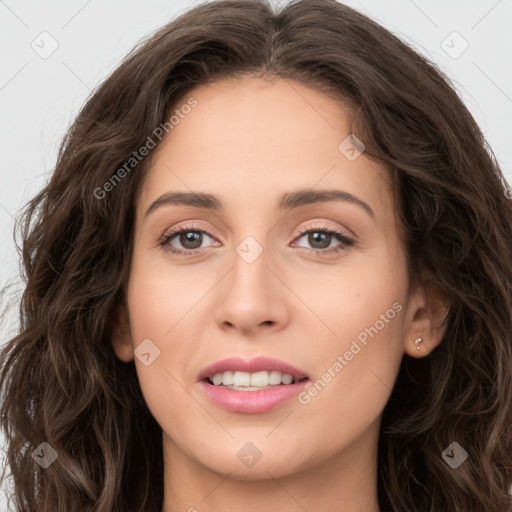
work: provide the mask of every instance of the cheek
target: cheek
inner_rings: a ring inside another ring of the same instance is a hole
[[[386,336],[402,332],[401,320],[396,320],[406,298],[407,278],[403,256],[396,251],[391,251],[386,245],[381,244],[370,250],[349,254],[339,265],[327,267],[293,269],[285,272],[285,280],[293,284],[294,293],[307,308],[301,306],[305,314],[294,320],[298,322],[309,321],[322,338],[322,347],[330,346],[334,350],[341,350],[362,332],[360,339],[364,342],[365,332],[377,323],[378,333],[386,331]]]
[[[174,327],[182,329],[184,325],[191,325],[190,317],[194,317],[195,311],[214,282],[211,273],[196,271],[188,265],[176,265],[167,260],[164,254],[153,254],[149,257],[145,257],[141,251],[135,253],[132,263],[128,292],[128,300],[130,308],[130,318],[135,344],[140,336],[149,337],[150,333],[158,338],[167,339],[171,337]]]
[[[191,280],[192,273],[184,270],[172,271],[165,264],[165,258],[155,258],[151,261],[136,251],[132,260],[127,297],[130,314],[130,324],[135,353],[149,354],[149,356],[135,358],[135,364],[141,389],[148,407],[159,422],[164,421],[171,410],[171,404],[180,402],[179,411],[186,411],[190,400],[179,401],[183,393],[181,385],[183,379],[177,370],[193,356],[193,348],[189,342],[194,337],[194,332],[184,333],[183,329],[192,330],[198,329],[197,324],[190,320],[194,305],[200,299],[202,287]]]
[[[357,264],[340,267],[327,278],[316,280],[317,286],[312,289],[302,288],[303,299],[321,319],[323,334],[315,341],[311,359],[316,380],[308,391],[298,400],[312,416],[319,418],[326,414],[333,420],[323,426],[327,434],[336,437],[340,425],[344,425],[355,435],[365,429],[382,411],[391,393],[403,355],[404,320],[407,280],[400,255],[395,253],[393,259],[384,249],[378,254],[374,251],[358,258]],[[311,340],[307,340],[303,350],[311,350]]]

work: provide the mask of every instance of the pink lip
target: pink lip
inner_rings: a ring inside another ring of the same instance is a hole
[[[310,381],[307,379],[296,383],[288,385],[280,385],[268,389],[257,391],[239,391],[211,384],[206,379],[199,383],[205,393],[215,404],[224,409],[240,413],[261,413],[269,411],[276,408],[285,402],[297,396]]]
[[[251,373],[255,373],[261,371],[279,371],[284,374],[289,374],[295,377],[301,378],[308,377],[305,372],[290,365],[282,361],[276,359],[265,357],[258,357],[248,360],[243,359],[239,357],[232,357],[217,362],[209,366],[202,371],[198,377],[198,380],[203,380],[213,376],[218,373],[222,373],[226,371],[241,371]]]
[[[205,393],[216,405],[227,410],[242,413],[260,413],[272,410],[296,396],[307,384],[310,380],[305,372],[279,360],[265,357],[257,357],[249,360],[245,360],[239,357],[232,357],[215,363],[204,369],[198,377],[199,383]],[[218,373],[222,373],[226,371],[241,371],[252,373],[265,370],[270,371],[279,371],[284,374],[288,374],[304,380],[288,385],[281,385],[258,391],[239,391],[213,385],[208,379]]]

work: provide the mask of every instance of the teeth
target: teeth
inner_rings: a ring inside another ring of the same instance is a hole
[[[227,371],[225,372],[215,374],[211,379],[214,385],[219,386],[219,385],[237,387],[243,387],[266,388],[270,386],[274,386],[283,384],[287,385],[293,382],[297,382],[301,379],[295,378],[289,374],[284,374],[278,371],[263,371],[252,373],[237,371]]]
[[[277,371],[271,371],[269,374],[269,384],[272,385],[277,385],[281,384],[282,376],[281,372]]]
[[[250,379],[251,375],[249,373],[243,372],[235,372],[233,376],[233,385],[238,386],[250,386]]]
[[[227,371],[222,374],[219,374],[223,377],[222,378],[220,383],[226,385],[233,385],[234,383],[234,372],[230,371]]]
[[[293,376],[289,374],[283,374],[281,379],[283,384],[291,384],[293,381]]]
[[[268,386],[270,381],[268,372],[264,371],[260,371],[260,372],[250,374],[250,386],[255,387],[261,387]],[[244,373],[244,375],[248,375],[249,377],[249,374]],[[238,372],[236,373],[240,373],[242,372]],[[239,384],[237,385],[241,385],[243,384]],[[246,385],[248,384],[244,384],[242,385]]]

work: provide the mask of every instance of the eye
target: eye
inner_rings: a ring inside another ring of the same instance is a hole
[[[354,240],[346,235],[342,231],[324,226],[308,226],[301,231],[299,240],[306,237],[306,241],[311,247],[298,246],[314,251],[317,255],[326,254],[336,254],[347,249],[354,244]],[[332,242],[336,243],[336,239],[340,244],[332,246]]]
[[[183,226],[180,228],[167,233],[159,240],[158,245],[160,246],[165,250],[178,255],[186,255],[197,254],[203,252],[201,246],[206,238],[214,239],[211,234],[204,230],[200,229],[197,226],[191,225],[189,226]],[[175,238],[180,247],[175,247],[172,242]]]

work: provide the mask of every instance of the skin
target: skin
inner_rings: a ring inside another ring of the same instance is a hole
[[[117,356],[126,363],[134,358],[134,349],[148,337],[161,353],[148,367],[135,357],[136,370],[147,405],[163,430],[165,499],[162,511],[258,512],[272,510],[291,512],[338,510],[341,502],[344,512],[377,512],[377,443],[382,412],[389,398],[404,353],[423,358],[441,342],[446,308],[435,291],[419,286],[409,294],[404,251],[399,239],[388,170],[362,154],[352,162],[337,148],[350,133],[345,105],[301,84],[289,80],[246,77],[198,87],[183,100],[194,97],[199,104],[162,140],[137,199],[134,244],[127,297],[128,310],[119,305],[113,343]],[[354,340],[397,302],[403,307],[307,405],[292,399],[271,412],[253,414],[236,413],[219,408],[204,394],[197,379],[200,371],[213,362],[235,355],[276,357],[304,370],[315,383],[351,345]],[[285,213],[276,206],[282,194],[299,189],[340,189],[360,198],[374,210],[374,219],[357,204],[341,201],[310,204]],[[214,193],[225,207],[218,211],[173,204],[162,206],[145,216],[148,207],[160,196],[168,191]],[[192,225],[213,235],[204,235],[200,246],[177,236],[169,242],[175,248],[203,252],[189,256],[173,255],[157,243],[172,228]],[[317,252],[344,245],[334,236],[324,244],[299,233],[312,225],[319,230],[339,229],[356,242],[338,254]],[[249,265],[235,250],[249,234],[262,246],[261,255]],[[251,468],[242,464],[236,454],[249,441],[263,454]],[[418,352],[414,340],[419,336],[424,339]]]

